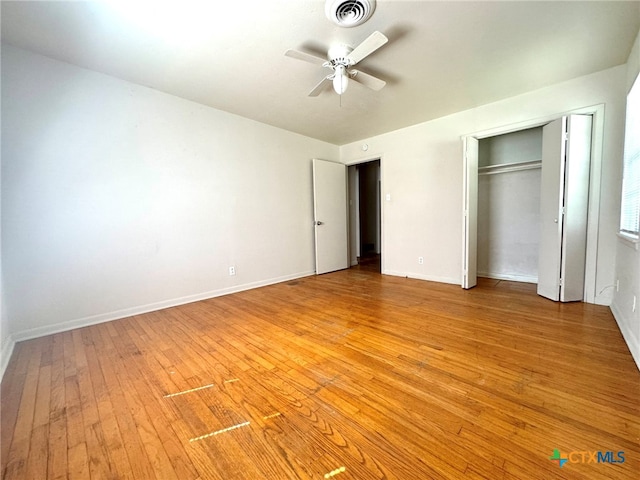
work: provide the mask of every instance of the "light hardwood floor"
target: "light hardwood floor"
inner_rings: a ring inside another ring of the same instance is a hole
[[[360,268],[276,285],[22,342],[16,348],[2,383],[1,458],[3,479],[326,479],[638,479],[640,470],[640,375],[608,308],[577,303],[560,305],[536,296],[535,286],[487,280],[468,292],[456,286],[378,275]],[[597,452],[624,463],[595,463]],[[555,449],[569,461],[562,466],[550,459]]]

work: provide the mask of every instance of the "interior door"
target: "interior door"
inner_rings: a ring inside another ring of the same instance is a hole
[[[562,244],[560,301],[564,302],[575,301],[580,301],[584,299],[588,208],[591,147],[592,117],[588,115],[570,115],[567,121],[568,140],[566,150],[564,193],[564,206]]]
[[[541,181],[540,216],[540,229],[537,294],[558,302],[560,295],[560,270],[562,246],[562,220],[563,198],[565,167],[565,137],[567,118],[563,117],[543,126],[542,164]]]
[[[347,193],[346,166],[342,164],[323,160],[313,159],[313,168],[314,216],[316,273],[321,274],[348,268],[347,206]]]
[[[462,287],[466,289],[474,287],[477,283],[477,231],[478,175],[478,160],[479,140],[473,137],[466,137],[464,145],[465,152],[464,195],[464,214],[463,277]]]
[[[584,299],[584,284],[586,248],[592,117],[588,115],[571,115],[554,121],[543,127],[543,149],[541,185],[539,262],[538,267],[538,294],[555,301],[580,301]]]

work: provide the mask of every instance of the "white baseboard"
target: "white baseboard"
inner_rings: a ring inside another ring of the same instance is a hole
[[[443,283],[460,285],[462,281],[458,278],[443,277],[437,276],[418,274],[411,272],[399,272],[386,270],[381,273],[388,275],[403,277],[422,280]]]
[[[9,336],[2,345],[0,349],[0,382],[1,382],[7,367],[15,346],[15,341],[12,335]]]
[[[487,278],[501,280],[520,282],[527,283],[538,283],[538,277],[534,276],[521,275],[509,274],[491,273],[485,272],[477,272],[477,276]]]
[[[640,342],[638,338],[636,338],[632,331],[628,328],[627,324],[624,320],[624,316],[614,302],[610,307],[610,308],[624,339],[639,370],[640,370]]]
[[[18,332],[12,335],[14,342],[22,341],[106,322],[159,310],[239,292],[305,277],[315,274],[315,271],[309,271],[235,286],[154,303],[81,318]]]

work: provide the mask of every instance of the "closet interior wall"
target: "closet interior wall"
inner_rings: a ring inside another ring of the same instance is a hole
[[[538,127],[483,139],[479,143],[478,174],[478,276],[499,279],[538,283],[538,264],[542,143],[542,127]]]

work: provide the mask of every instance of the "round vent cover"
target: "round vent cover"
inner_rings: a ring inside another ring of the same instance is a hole
[[[325,9],[327,17],[337,25],[343,27],[353,27],[361,24],[367,21],[373,13],[375,9],[375,0],[327,0]]]

